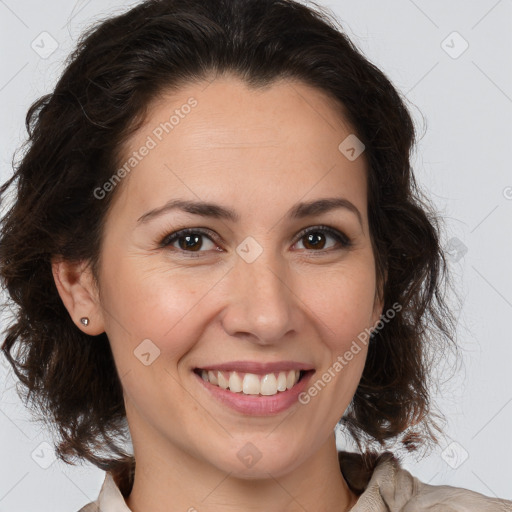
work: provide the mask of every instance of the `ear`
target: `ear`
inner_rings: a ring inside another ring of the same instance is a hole
[[[87,334],[92,335],[98,335],[104,332],[104,321],[97,286],[93,275],[89,265],[85,261],[72,262],[56,257],[52,259],[52,271],[55,283],[59,294],[66,308],[77,327]],[[79,319],[86,317],[90,320],[87,326],[83,325]]]

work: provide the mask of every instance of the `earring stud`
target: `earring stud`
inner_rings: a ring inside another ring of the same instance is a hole
[[[80,320],[81,323],[85,326],[87,326],[89,323],[89,318],[85,317],[82,317]]]

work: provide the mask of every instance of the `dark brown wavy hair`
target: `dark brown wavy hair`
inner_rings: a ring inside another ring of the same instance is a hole
[[[403,99],[384,74],[348,39],[335,16],[321,6],[309,7],[290,0],[148,0],[128,11],[97,24],[82,36],[54,90],[31,105],[26,118],[28,139],[12,176],[0,189],[0,196],[5,207],[9,187],[14,185],[15,195],[0,222],[0,275],[13,313],[1,347],[23,386],[20,395],[34,406],[41,418],[58,433],[57,453],[66,463],[76,456],[116,475],[133,474],[134,459],[118,442],[127,434],[122,388],[106,333],[93,338],[75,327],[57,292],[51,269],[51,256],[59,255],[70,261],[87,260],[96,268],[101,249],[102,230],[106,213],[121,185],[99,201],[92,192],[111,178],[120,163],[123,143],[141,125],[151,102],[160,94],[219,73],[232,73],[254,88],[268,85],[281,78],[298,79],[326,94],[366,147],[369,222],[379,287],[385,312],[398,303],[403,308],[372,337],[362,378],[348,410],[340,421],[363,452],[372,442],[382,446],[399,441],[411,451],[436,440],[435,431],[439,429],[430,398],[433,355],[453,344],[453,318],[446,304],[447,266],[440,243],[440,219],[415,182],[409,158],[416,139],[415,126]]]

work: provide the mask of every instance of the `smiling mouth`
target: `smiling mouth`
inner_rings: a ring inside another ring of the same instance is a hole
[[[291,370],[272,372],[262,375],[252,373],[232,371],[224,371],[208,370],[197,368],[193,371],[205,381],[212,385],[237,394],[270,396],[287,391],[296,385],[305,375],[315,370]]]

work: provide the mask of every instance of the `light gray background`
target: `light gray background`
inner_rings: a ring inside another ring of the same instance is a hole
[[[408,455],[405,466],[424,482],[465,487],[488,495],[512,499],[512,443],[510,439],[512,423],[512,389],[511,382],[512,340],[509,324],[512,313],[512,175],[510,162],[512,102],[512,2],[508,0],[453,1],[395,0],[384,2],[365,0],[342,0],[319,3],[333,9],[356,44],[385,72],[408,99],[421,137],[413,160],[418,178],[446,219],[444,244],[452,248],[450,261],[464,304],[459,312],[458,334],[465,364],[446,385],[438,404],[449,420],[442,445],[421,462]],[[0,175],[2,183],[10,174],[12,153],[24,138],[24,115],[35,98],[51,90],[79,33],[90,24],[138,2],[87,0],[72,1],[0,0],[0,103],[2,115],[0,138]],[[31,420],[31,416],[16,395],[12,376],[3,359],[1,363],[0,446],[0,511],[33,511],[72,512],[97,497],[105,473],[89,465],[71,467],[57,461],[44,469],[34,461],[50,464],[52,449],[40,443],[51,442],[51,435]],[[48,32],[59,46],[49,57],[38,55],[31,45],[42,51],[51,49],[51,40],[41,32]],[[424,127],[420,111],[428,123]]]

